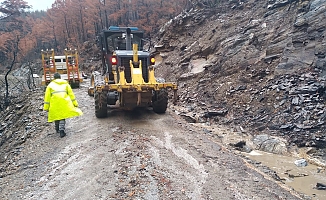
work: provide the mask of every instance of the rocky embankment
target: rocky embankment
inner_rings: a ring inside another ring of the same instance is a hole
[[[18,163],[17,156],[24,148],[24,144],[27,140],[31,140],[44,129],[44,127],[47,123],[46,113],[42,111],[43,99],[43,90],[39,89],[39,90],[21,93],[19,96],[11,98],[10,106],[0,113],[0,164],[0,178],[8,175],[16,171],[19,167]]]
[[[313,147],[320,150],[326,145],[325,128],[326,108],[325,104],[326,46],[326,0],[294,1],[290,0],[282,1],[269,1],[249,0],[247,1],[224,1],[218,5],[212,6],[204,2],[197,4],[197,9],[190,10],[179,15],[164,26],[156,40],[156,52],[159,63],[158,74],[169,80],[178,82],[179,88],[179,111],[189,122],[225,124],[239,132],[245,132],[252,135],[265,134],[279,136],[286,139],[289,145],[293,144],[299,147]],[[325,152],[319,151],[318,156],[325,160]]]

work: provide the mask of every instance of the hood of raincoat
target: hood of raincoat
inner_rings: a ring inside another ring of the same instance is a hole
[[[64,84],[68,84],[69,83],[65,80],[61,79],[55,79],[51,82],[53,82],[60,85]]]

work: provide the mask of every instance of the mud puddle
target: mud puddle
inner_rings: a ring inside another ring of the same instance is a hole
[[[283,183],[292,188],[296,191],[310,196],[312,200],[326,200],[326,190],[320,190],[316,189],[317,182],[318,183],[326,184],[326,169],[309,163],[307,166],[299,167],[295,166],[295,161],[301,159],[300,157],[280,155],[257,150],[254,150],[249,153],[242,152],[241,154],[254,161],[260,163],[265,166],[275,171],[282,181]],[[206,129],[205,133],[206,132],[216,136],[220,139],[224,146],[229,146],[229,144],[234,144],[240,141],[248,141],[252,138],[245,133],[233,132],[228,128],[215,126],[214,125],[208,126],[201,124],[192,124],[194,125]]]
[[[248,153],[242,153],[251,159],[261,163],[262,165],[266,166],[275,171],[284,183],[292,188],[297,191],[308,195],[312,197],[312,199],[317,200],[322,200],[326,199],[326,190],[319,190],[315,189],[317,183],[321,183],[326,184],[326,174],[325,170],[321,170],[320,167],[313,165],[308,163],[308,165],[303,167],[297,167],[294,163],[298,158],[273,154],[265,152],[255,150]]]

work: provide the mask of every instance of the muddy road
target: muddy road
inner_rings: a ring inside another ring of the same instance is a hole
[[[24,146],[17,164],[20,169],[0,179],[0,199],[36,199],[165,199],[214,199],[301,199],[297,195],[256,170],[242,159],[220,144],[218,139],[206,134],[199,128],[186,123],[169,109],[165,115],[159,115],[148,109],[142,109],[131,112],[115,110],[111,112],[110,117],[103,119],[97,119],[94,114],[94,105],[93,98],[87,95],[86,85],[74,91],[84,115],[80,117],[67,120],[66,128],[67,136],[61,139],[54,129],[54,124],[45,123],[45,129]]]

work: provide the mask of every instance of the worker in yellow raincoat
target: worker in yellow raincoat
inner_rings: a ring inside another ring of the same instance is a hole
[[[78,103],[73,92],[71,87],[67,81],[62,79],[59,73],[54,73],[54,79],[47,87],[45,92],[44,101],[44,105],[43,110],[48,111],[48,122],[55,122],[55,128],[57,133],[60,133],[60,137],[64,137],[66,135],[65,130],[65,119],[82,115],[82,111],[78,107]]]

